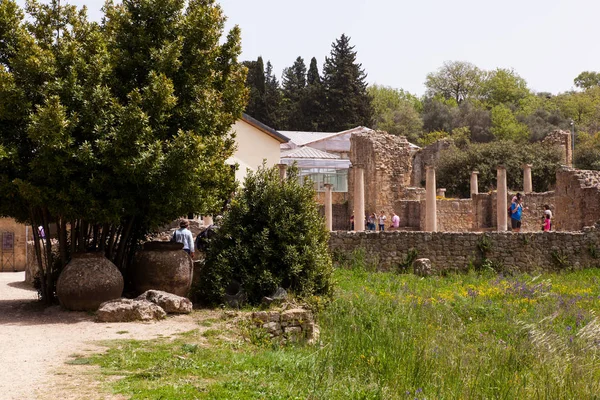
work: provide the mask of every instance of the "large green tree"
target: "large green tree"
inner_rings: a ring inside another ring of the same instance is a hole
[[[600,86],[600,73],[593,71],[584,71],[578,75],[574,80],[576,86],[582,89],[587,89]]]
[[[372,98],[374,120],[373,128],[376,129],[386,131],[391,134],[396,135],[406,136],[408,140],[414,142],[421,136],[423,123],[418,110],[422,108],[421,102],[413,95],[403,90],[379,85],[373,85],[368,88],[368,92]]]
[[[323,70],[323,83],[325,91],[325,107],[322,114],[322,128],[326,131],[339,131],[360,125],[372,126],[372,112],[371,98],[367,92],[366,74],[361,64],[356,61],[357,53],[350,44],[350,38],[344,34],[332,44],[330,56],[326,58]]]
[[[452,99],[458,104],[467,99],[477,97],[480,95],[483,82],[485,75],[480,69],[471,63],[460,61],[454,61],[450,62],[446,62],[435,72],[428,74],[425,83],[429,96],[439,96],[447,100]]]
[[[101,24],[88,21],[84,10],[52,0],[48,5],[29,0],[24,12],[11,0],[2,0],[0,7],[0,213],[48,230],[50,222],[58,226],[59,254],[56,258],[50,239],[35,241],[41,269],[43,259],[47,267],[42,273],[42,294],[45,301],[52,302],[55,278],[74,251],[102,251],[124,271],[139,241],[148,231],[183,214],[216,212],[233,187],[233,177],[224,160],[233,153],[233,140],[227,132],[241,113],[245,102],[245,69],[237,61],[240,51],[240,30],[234,27],[222,40],[225,18],[220,7],[210,0],[124,0],[119,6],[109,1],[104,8],[105,16]]]
[[[283,70],[282,86],[283,117],[282,125],[287,130],[292,130],[296,131],[305,129],[306,124],[302,104],[306,96],[306,89],[307,73],[306,66],[302,57],[298,57],[292,66]]]

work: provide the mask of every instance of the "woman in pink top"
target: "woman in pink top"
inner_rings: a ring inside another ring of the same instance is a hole
[[[550,231],[551,227],[551,220],[549,215],[547,213],[545,216],[545,221],[543,226],[543,230],[546,231]]]

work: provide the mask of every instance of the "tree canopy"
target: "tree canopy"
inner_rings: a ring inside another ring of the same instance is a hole
[[[237,60],[240,53],[240,31],[236,26],[222,39],[225,17],[217,3],[209,0],[162,0],[126,0],[117,5],[109,1],[104,8],[105,16],[101,24],[88,21],[84,10],[52,0],[48,5],[29,0],[23,12],[12,0],[0,2],[0,194],[0,213],[48,230],[49,223],[57,223],[61,258],[55,264],[51,241],[46,240],[44,256],[51,267],[44,276],[44,298],[51,300],[53,290],[54,264],[59,272],[73,251],[101,250],[122,269],[126,264],[139,239],[151,229],[190,212],[204,213],[217,211],[233,188],[233,177],[224,160],[232,154],[234,142],[228,131],[243,110],[245,99],[245,70]]]

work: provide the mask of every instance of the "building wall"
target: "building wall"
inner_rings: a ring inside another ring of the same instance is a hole
[[[496,232],[480,233],[470,232],[460,233],[438,232],[434,233],[424,232],[335,232],[331,234],[329,244],[331,251],[349,255],[356,249],[364,249],[368,262],[375,263],[383,270],[392,269],[404,261],[409,251],[413,249],[417,251],[418,258],[427,258],[431,260],[433,268],[439,272],[446,271],[464,271],[482,260],[483,256],[479,248],[482,241],[489,241],[490,247],[485,257],[494,262],[499,269],[506,272],[521,271],[525,272],[554,271],[569,268],[579,268],[600,267],[600,234],[599,225],[582,232],[544,232],[522,233]]]
[[[600,171],[579,170],[567,168],[563,168],[557,172],[554,215],[554,223],[557,230],[569,231],[570,230],[579,230],[586,226],[591,226],[600,220]]]
[[[26,230],[28,230],[25,225],[17,223],[13,218],[0,218],[0,272],[17,271],[24,271],[26,266],[27,254],[27,245]],[[12,245],[12,249],[9,249],[10,242],[7,237],[8,233],[13,235]]]
[[[280,142],[276,139],[251,125],[243,120],[237,120],[232,129],[236,135],[235,141],[237,148],[233,156],[235,160],[239,160],[240,166],[236,173],[236,179],[242,183],[247,173],[247,167],[255,172],[265,159],[268,167],[279,164],[280,156]]]

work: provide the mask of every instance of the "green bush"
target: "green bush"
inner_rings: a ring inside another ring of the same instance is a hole
[[[474,143],[461,149],[454,146],[443,152],[438,160],[436,174],[438,187],[446,188],[449,195],[464,198],[470,197],[470,173],[475,170],[479,171],[478,183],[480,191],[485,192],[496,188],[497,174],[497,165],[505,165],[507,172],[507,186],[511,189],[519,191],[523,186],[523,174],[522,165],[526,163],[532,164],[532,180],[534,191],[539,192],[547,191],[554,185],[556,178],[556,171],[561,165],[561,155],[558,149],[538,143],[531,144],[508,141],[498,141],[489,143]]]
[[[247,176],[242,190],[233,200],[229,210],[225,213],[222,224],[207,253],[206,264],[197,292],[197,298],[206,303],[213,304],[221,302],[231,282],[238,281],[246,293],[249,302],[255,304],[261,301],[262,297],[270,295],[280,286],[300,297],[316,295],[330,295],[332,290],[332,263],[328,248],[328,235],[322,218],[319,214],[312,182],[299,183],[297,169],[290,168],[286,180],[280,181],[278,168],[267,168],[263,167]]]

